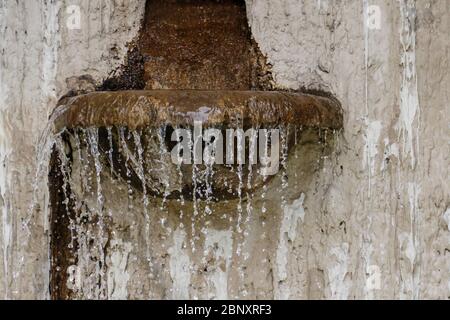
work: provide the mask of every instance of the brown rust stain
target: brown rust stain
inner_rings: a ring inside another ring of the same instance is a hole
[[[55,148],[51,153],[49,178],[50,194],[50,219],[51,235],[50,239],[51,257],[50,272],[51,270],[50,289],[50,295],[53,300],[62,300],[71,299],[73,292],[67,287],[68,279],[68,270],[69,266],[74,265],[76,261],[74,250],[76,246],[76,241],[72,241],[72,234],[69,228],[70,220],[75,218],[74,206],[73,199],[66,198],[66,194],[70,193],[70,185],[64,186],[64,180],[63,174],[60,169],[61,167],[61,160]],[[69,249],[69,245],[74,242],[74,248]],[[64,191],[64,187],[66,188],[66,193]]]
[[[148,2],[147,6],[145,23],[140,40],[140,48],[147,60],[145,67],[146,89],[192,89],[215,90],[223,89],[236,90],[245,90],[251,88],[251,48],[250,35],[245,14],[245,5],[236,1],[178,1],[154,0]]]
[[[120,71],[120,75],[115,74],[109,78],[99,87],[99,91],[170,89],[233,90],[269,90],[273,88],[273,82],[270,71],[270,66],[252,38],[247,19],[245,1],[229,0],[148,0],[143,24],[139,36],[130,46],[126,63]]]

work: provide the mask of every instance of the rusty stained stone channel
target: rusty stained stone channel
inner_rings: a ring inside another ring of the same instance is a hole
[[[252,38],[247,19],[245,1],[228,0],[147,0],[146,11],[140,34],[131,45],[125,65],[99,86],[99,91],[173,89],[220,90],[272,90],[273,80],[270,71],[270,66]]]
[[[146,58],[145,69],[146,90],[161,89],[237,90],[245,90],[261,88],[264,81],[264,59],[260,53],[257,46],[252,40],[247,21],[246,10],[244,1],[223,0],[219,1],[191,0],[192,1],[155,0],[147,2],[147,6],[145,22],[139,41],[139,47],[142,54]]]

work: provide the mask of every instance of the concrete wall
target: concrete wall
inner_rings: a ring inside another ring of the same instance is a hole
[[[345,110],[343,149],[338,161],[343,168],[341,173],[332,180],[322,200],[308,194],[306,216],[326,232],[322,234],[313,232],[298,242],[304,249],[305,256],[291,255],[294,269],[296,257],[303,257],[301,264],[313,269],[309,277],[314,277],[314,272],[324,274],[324,296],[331,298],[449,298],[449,244],[448,221],[449,191],[449,98],[448,68],[450,43],[445,31],[449,24],[449,5],[444,1],[283,1],[283,5],[274,6],[270,1],[256,1],[249,3],[252,28],[256,39],[274,66],[275,77],[280,86],[330,89],[340,100]],[[368,271],[377,269],[381,271],[382,291],[368,291],[365,285]],[[381,21],[378,27],[372,14],[378,7]],[[291,283],[302,276],[294,271],[287,280]],[[342,222],[346,227],[346,232],[342,232]]]
[[[272,65],[275,81],[280,88],[330,90],[342,103],[345,114],[344,130],[335,153],[296,198],[289,198],[285,209],[270,211],[272,234],[261,243],[267,249],[264,275],[252,274],[251,264],[246,265],[246,288],[240,288],[239,279],[230,263],[228,248],[236,248],[240,241],[233,231],[211,230],[202,242],[220,267],[188,279],[189,262],[201,258],[203,253],[186,252],[184,243],[186,236],[181,229],[167,233],[170,248],[161,245],[158,254],[166,257],[164,289],[153,297],[208,297],[198,287],[199,282],[210,282],[215,289],[213,297],[302,298],[438,298],[447,299],[450,295],[450,186],[448,182],[450,162],[449,106],[450,82],[450,42],[448,35],[450,24],[450,7],[446,0],[413,1],[361,0],[342,1],[338,0],[247,0],[248,16],[254,37]],[[48,298],[48,198],[44,181],[38,181],[35,195],[40,211],[30,214],[39,137],[58,98],[67,91],[67,78],[88,73],[99,81],[124,60],[125,44],[136,34],[144,6],[143,0],[81,1],[81,30],[68,30],[66,7],[78,1],[23,1],[3,0],[0,4],[0,174],[1,238],[0,290],[4,298]],[[134,289],[125,283],[115,298],[126,298]],[[257,218],[248,221],[248,230],[259,230]],[[115,243],[128,248],[119,238]],[[123,270],[116,275],[123,281]],[[121,261],[120,253],[115,259]]]

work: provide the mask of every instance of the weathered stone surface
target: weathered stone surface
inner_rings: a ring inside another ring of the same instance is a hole
[[[167,298],[226,298],[243,297],[266,298],[449,298],[450,243],[449,134],[448,108],[450,92],[449,57],[450,46],[448,38],[450,8],[446,0],[422,1],[365,1],[247,0],[247,7],[252,33],[273,67],[274,78],[279,88],[303,88],[329,90],[341,101],[344,111],[344,132],[334,156],[323,159],[322,169],[309,169],[293,181],[306,186],[300,194],[288,194],[286,209],[269,205],[267,215],[253,215],[244,221],[249,234],[244,242],[241,235],[224,223],[200,219],[197,223],[207,231],[197,243],[197,251],[189,249],[190,231],[179,228],[179,221],[161,224],[168,212],[155,213],[152,227],[152,247],[160,281],[141,284],[146,275],[146,261],[139,261],[128,269],[123,262],[143,257],[130,251],[130,245],[138,236],[129,225],[129,215],[116,215],[117,234],[109,258],[111,286],[110,296],[116,298],[138,297]],[[135,35],[144,7],[141,1],[109,1],[109,10],[91,1],[82,1],[82,30],[68,30],[66,24],[68,1],[8,1],[0,3],[0,149],[1,239],[0,290],[6,298],[48,298],[48,220],[46,214],[45,182],[39,184],[37,197],[41,211],[28,216],[36,154],[37,140],[59,98],[67,92],[65,78],[89,74],[99,83],[121,62],[126,49],[124,44]],[[368,5],[380,7],[380,29],[368,29],[365,19]],[[31,237],[22,229],[21,220],[31,219]],[[111,19],[107,29],[101,22],[106,15]],[[276,183],[270,194],[278,203]],[[143,223],[143,216],[136,213],[136,226]],[[128,212],[126,203],[118,202],[123,206],[116,212]],[[236,212],[233,203],[223,211]],[[242,248],[242,256],[230,255]],[[186,226],[192,218],[183,217]]]

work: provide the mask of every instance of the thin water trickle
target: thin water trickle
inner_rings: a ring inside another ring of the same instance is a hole
[[[96,266],[96,270],[100,281],[98,285],[99,287],[99,298],[102,299],[106,297],[106,262],[104,249],[106,245],[107,238],[105,232],[104,205],[104,197],[102,187],[102,181],[101,176],[103,168],[100,158],[101,154],[99,150],[99,137],[97,128],[90,128],[86,130],[88,137],[91,155],[94,160],[95,171],[97,190],[97,200],[98,204],[97,215],[98,220],[97,225],[99,230],[98,233],[97,245],[99,260]]]
[[[57,138],[62,135],[61,131],[57,133],[54,132],[54,124],[52,120],[56,119],[56,117],[65,112],[67,108],[62,108],[53,114],[38,141],[37,146],[36,172],[32,184],[32,200],[30,204],[26,218],[24,220],[22,227],[24,229],[28,236],[31,236],[30,227],[30,223],[37,205],[38,201],[37,197],[39,193],[40,184],[43,177],[46,177],[49,171],[50,158]]]
[[[62,189],[64,197],[63,203],[65,207],[67,216],[69,220],[69,224],[70,236],[71,240],[69,245],[69,249],[72,250],[74,247],[75,233],[76,225],[70,213],[72,208],[69,208],[70,200],[74,197],[70,190],[70,186],[72,185],[70,162],[67,156],[65,145],[62,136],[57,137],[55,140],[55,151],[57,152],[60,166],[59,167],[62,176],[63,182]]]
[[[107,130],[108,141],[109,147],[108,156],[110,168],[111,176],[113,178],[115,174],[114,162],[113,161],[114,149],[113,134],[112,130],[114,129],[112,127],[108,127]],[[114,182],[114,179],[112,179],[112,182]]]
[[[253,190],[254,186],[253,182],[254,168],[254,163],[249,159],[253,159],[257,157],[257,139],[250,139],[249,152],[248,174],[247,179],[247,190]],[[249,233],[249,228],[251,221],[253,213],[253,200],[254,196],[253,191],[247,191],[246,194],[247,203],[246,208],[246,219],[244,223],[245,229],[243,236],[244,237],[243,241],[243,247],[247,246],[247,242]],[[244,257],[244,261],[247,261],[249,258],[249,254],[245,253]],[[254,128],[255,132],[259,132],[259,127]]]
[[[264,168],[260,168],[258,173],[262,176],[263,182],[263,186],[261,196],[262,202],[262,206],[261,210],[263,215],[267,212],[266,203],[266,199],[268,188],[267,183],[268,177],[265,173],[263,169]],[[269,141],[268,139],[264,139],[265,144],[260,146],[260,148],[259,152],[264,154],[262,156],[266,158],[268,157]],[[262,221],[264,227],[264,220],[263,222]]]
[[[180,205],[179,215],[180,225],[180,229],[183,230],[184,226],[183,222],[184,214],[185,200],[183,192],[183,184],[184,176],[182,168],[182,163],[180,160],[177,164],[178,185],[179,185],[178,191],[179,193],[179,197],[177,201]],[[180,137],[177,137],[177,141],[178,139]]]
[[[80,132],[76,129],[73,135],[73,136],[75,147],[80,165],[79,164],[80,170],[80,175],[79,175],[81,190],[86,192],[87,188],[86,173],[85,169],[84,158],[82,154],[82,148],[83,150],[82,143],[80,137]]]
[[[151,262],[150,241],[150,217],[148,209],[149,204],[149,200],[147,192],[147,184],[145,176],[144,165],[144,149],[142,145],[141,138],[142,134],[141,132],[133,131],[134,143],[136,147],[138,155],[138,168],[137,168],[139,179],[141,180],[142,186],[143,207],[145,222],[145,241],[147,249],[146,251],[147,257],[147,261]]]
[[[197,238],[196,227],[197,216],[199,215],[199,211],[198,206],[199,206],[198,191],[198,167],[195,163],[192,166],[192,175],[193,189],[192,194],[193,200],[192,198],[193,208],[193,213],[191,217],[191,248],[192,252],[196,252],[196,242]]]
[[[299,130],[300,132],[300,136],[302,132],[302,128],[297,126],[295,126],[294,129],[295,130],[294,137],[294,149],[296,149],[298,144],[299,138]],[[297,150],[294,150],[294,157],[296,162],[297,162],[299,158],[299,154],[298,154]],[[295,170],[294,175],[295,181],[298,177],[298,172],[299,171]]]
[[[242,233],[241,222],[242,224],[243,206],[243,192],[242,192],[244,184],[243,177],[243,166],[241,163],[238,167],[237,173],[239,181],[237,186],[238,202],[237,211],[238,215],[237,224],[237,231],[239,234]]]
[[[213,188],[214,170],[213,163],[207,163],[204,175],[205,177],[205,202],[206,200],[205,209],[205,214],[209,216],[210,215],[212,214],[212,209],[210,208],[213,198]]]
[[[127,142],[125,135],[126,134],[126,130],[123,126],[118,128],[119,134],[119,140],[120,150],[121,154],[125,154],[125,159],[123,165],[124,163],[126,178],[127,190],[128,206],[128,210],[131,211],[133,210],[133,205],[134,191],[131,182],[131,170],[130,166],[131,158],[131,153],[128,147]]]
[[[164,171],[167,166],[165,157],[168,153],[166,144],[166,140],[167,126],[162,126],[158,132],[157,137],[158,137],[160,161],[159,166]],[[162,181],[160,181],[163,187],[163,200],[161,206],[161,211],[165,211],[167,203],[167,199],[170,194],[170,180],[168,174],[166,174],[161,176]]]
[[[281,181],[282,179],[281,185],[282,189],[281,196],[281,205],[282,209],[284,209],[286,205],[287,201],[286,196],[286,191],[288,187],[287,163],[288,157],[288,147],[289,127],[283,126],[281,127],[280,127],[281,149],[282,149],[281,154]]]

